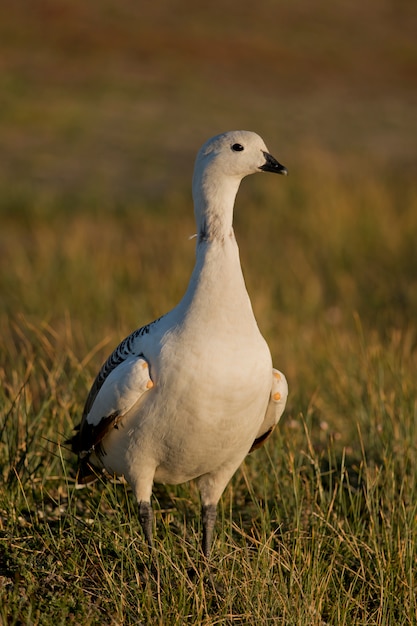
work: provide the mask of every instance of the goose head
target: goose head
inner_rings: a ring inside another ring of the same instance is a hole
[[[196,220],[200,235],[204,234],[207,239],[208,233],[213,236],[213,224],[217,232],[221,230],[223,235],[231,230],[234,201],[241,181],[245,176],[258,172],[269,172],[286,175],[288,171],[269,152],[262,138],[254,132],[241,130],[227,132],[216,136],[210,139],[202,146],[197,155],[195,164],[193,180],[193,195]]]

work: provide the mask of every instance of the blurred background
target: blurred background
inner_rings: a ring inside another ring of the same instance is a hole
[[[363,332],[381,342],[404,336],[414,350],[417,302],[417,42],[417,12],[414,0],[339,1],[313,0],[212,1],[200,4],[186,0],[139,2],[123,0],[39,0],[29,3],[19,0],[0,5],[0,317],[6,352],[2,370],[7,373],[20,349],[18,337],[42,331],[41,344],[49,342],[58,353],[72,351],[93,374],[110,349],[128,332],[170,309],[183,294],[193,265],[195,243],[188,239],[194,232],[190,186],[195,153],[206,138],[223,131],[242,128],[260,133],[273,155],[288,168],[289,178],[258,176],[244,181],[238,198],[235,222],[247,283],[259,323],[272,348],[275,365],[289,374],[294,414],[307,405],[317,385],[326,385],[327,369],[339,375],[345,366],[345,352]]]
[[[12,199],[18,207],[37,195],[37,204],[60,203],[69,209],[81,203],[109,208],[129,203],[147,195],[160,200],[176,180],[177,191],[188,185],[194,152],[206,138],[221,131],[241,127],[257,130],[290,168],[292,176],[299,176],[308,165],[311,172],[320,159],[328,158],[329,165],[347,176],[363,175],[363,168],[385,168],[391,177],[414,171],[416,152],[416,9],[413,0],[377,0],[329,3],[324,0],[264,0],[259,3],[215,0],[201,7],[187,0],[161,1],[157,3],[108,0],[85,2],[77,0],[39,0],[31,4],[18,0],[0,7],[2,165],[0,175],[2,207],[9,208]]]

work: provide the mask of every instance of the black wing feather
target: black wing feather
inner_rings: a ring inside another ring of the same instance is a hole
[[[86,418],[89,413],[98,394],[106,379],[113,370],[130,356],[134,355],[143,357],[143,354],[134,352],[134,344],[137,338],[148,334],[153,326],[160,321],[161,317],[156,320],[136,330],[124,339],[115,349],[104,363],[95,379],[91,388],[84,407],[81,423],[75,427],[76,432],[74,436],[64,442],[71,446],[72,451],[77,454],[86,453],[85,456],[99,443],[110,426],[109,422],[113,421],[118,416],[103,416],[104,420],[103,424],[94,427],[86,422]]]

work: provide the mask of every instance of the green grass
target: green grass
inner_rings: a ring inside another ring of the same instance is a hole
[[[75,0],[53,4],[44,0],[31,11],[17,3],[1,11],[2,88],[0,206],[0,621],[4,625],[97,624],[165,624],[400,625],[417,623],[416,547],[417,543],[417,314],[417,219],[414,14],[412,3],[404,2],[393,12],[387,0],[337,6],[317,0],[313,3],[241,2],[238,17],[233,4],[217,1],[198,10],[186,0],[172,13],[164,3],[140,7],[106,0],[100,7]],[[193,264],[194,250],[190,180],[195,151],[211,134],[238,126],[257,130],[290,173],[287,179],[263,175],[243,182],[234,219],[247,284],[259,324],[271,348],[274,364],[286,373],[291,392],[280,426],[265,447],[249,456],[226,490],[221,501],[209,576],[200,557],[201,523],[196,486],[155,487],[155,560],[152,568],[143,542],[134,499],[127,485],[106,483],[75,490],[75,459],[61,445],[79,419],[90,384],[107,353],[130,331],[169,310],[183,296]]]
[[[273,350],[274,362],[288,373],[291,393],[285,417],[270,443],[249,457],[226,490],[221,504],[212,559],[214,585],[209,581],[199,555],[200,525],[198,493],[193,485],[155,488],[156,529],[155,569],[151,570],[140,531],[134,499],[126,486],[102,483],[80,491],[74,487],[75,460],[59,445],[77,421],[91,380],[103,358],[123,334],[174,304],[186,284],[192,261],[194,244],[187,239],[193,221],[183,214],[181,198],[161,216],[151,210],[105,215],[100,224],[100,241],[92,239],[97,218],[89,213],[61,214],[54,217],[9,217],[11,238],[4,241],[8,262],[1,278],[5,309],[2,317],[1,468],[4,486],[0,491],[0,522],[1,616],[6,624],[94,623],[226,624],[230,623],[323,624],[413,624],[417,618],[415,568],[417,529],[417,490],[415,470],[417,460],[416,330],[412,317],[415,293],[411,282],[409,292],[397,268],[406,266],[408,226],[415,216],[415,197],[401,217],[394,234],[384,224],[390,222],[396,190],[384,190],[382,180],[373,196],[365,184],[351,202],[349,190],[338,180],[329,181],[327,194],[340,208],[336,230],[329,231],[329,212],[319,212],[308,178],[297,183],[263,178],[242,190],[237,222],[248,282],[260,323]],[[367,217],[360,208],[361,202],[380,216],[377,233],[366,228]],[[282,217],[267,210],[263,216],[255,206],[282,204]],[[392,263],[379,284],[380,264],[390,249]],[[277,253],[274,233],[280,233],[283,219],[287,232]],[[391,292],[402,289],[403,295],[397,307]],[[131,241],[137,223],[144,239]],[[328,254],[333,272],[320,259],[320,254]],[[198,573],[191,579],[186,572],[196,562]],[[272,271],[265,272],[269,258],[276,259]],[[368,250],[367,265],[362,271],[361,257]],[[374,280],[381,292],[366,289]],[[303,217],[294,218],[296,201]],[[373,299],[387,300],[386,310]],[[345,248],[348,227],[351,247]],[[17,246],[26,237],[25,248]]]

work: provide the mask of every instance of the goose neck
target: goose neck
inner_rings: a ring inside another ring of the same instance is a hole
[[[233,177],[215,177],[206,174],[201,177],[196,177],[193,183],[193,191],[194,209],[197,228],[198,241],[221,241],[233,237],[233,209],[236,196],[241,180]]]

